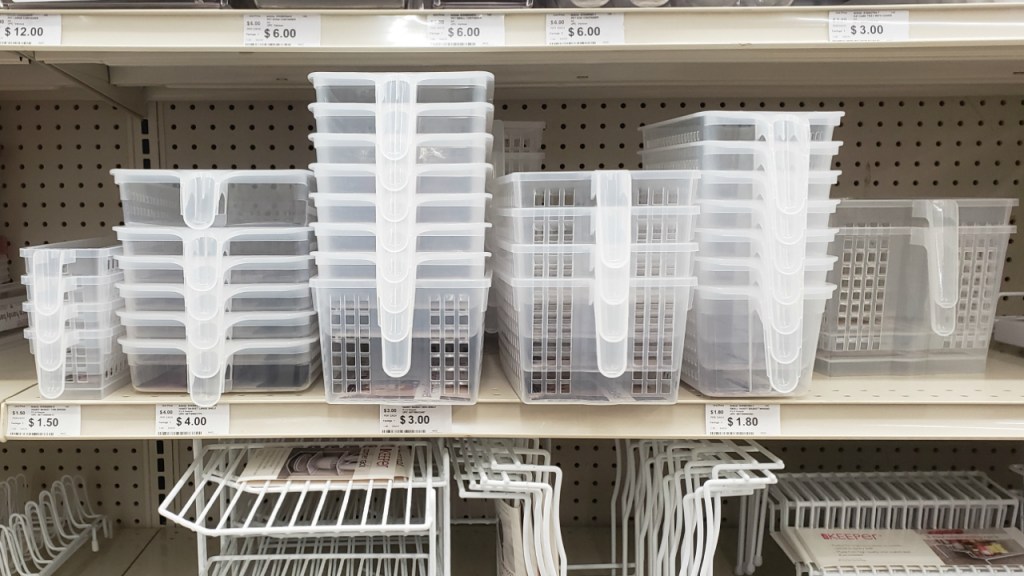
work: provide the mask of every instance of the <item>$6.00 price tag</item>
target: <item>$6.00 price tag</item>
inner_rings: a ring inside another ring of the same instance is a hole
[[[705,407],[706,433],[710,436],[781,436],[781,429],[780,406],[776,404],[707,404]]]
[[[380,405],[379,431],[382,435],[401,434],[410,434],[433,435],[450,433],[452,429],[452,411],[451,406],[390,406]]]
[[[498,14],[438,14],[428,16],[428,26],[427,39],[429,45],[438,47],[501,46],[505,46],[505,26],[504,15]]]
[[[0,45],[60,45],[62,41],[62,17],[58,15],[24,14],[9,14],[0,16]]]
[[[547,15],[546,26],[546,45],[612,45],[625,43],[624,28],[624,15],[620,13],[564,13]]]
[[[22,437],[26,436],[41,437],[76,437],[81,435],[81,405],[16,405],[9,408],[8,414],[7,437]]]
[[[211,407],[201,407],[189,404],[161,404],[156,406],[156,435],[161,436],[223,436],[228,434],[230,429],[230,406],[223,404]]]
[[[319,14],[284,15],[280,14],[253,14],[244,16],[243,41],[243,46],[260,47],[317,47],[321,45],[321,22]]]
[[[846,10],[842,11],[829,11],[829,42],[897,42],[910,40],[910,27],[909,12],[905,10]]]

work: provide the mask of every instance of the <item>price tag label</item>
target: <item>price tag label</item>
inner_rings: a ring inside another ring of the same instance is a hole
[[[624,24],[624,15],[620,13],[564,13],[547,15],[546,26],[546,45],[616,45],[625,43]]]
[[[319,47],[321,43],[321,20],[319,14],[253,14],[244,16],[243,46],[250,47]]]
[[[895,42],[908,41],[910,37],[910,28],[909,11],[903,10],[850,10],[846,11],[829,11],[829,42]]]
[[[161,404],[156,406],[156,435],[161,436],[226,436],[230,429],[230,406],[223,404],[211,407],[201,407],[189,404]]]
[[[452,429],[452,406],[390,406],[380,405],[380,434],[385,435],[399,434],[420,435],[428,435],[449,434]]]
[[[505,25],[504,14],[439,14],[428,16],[428,31],[427,38],[429,46],[450,47],[505,46]]]
[[[59,46],[62,41],[62,17],[58,15],[20,14],[0,15],[0,45],[14,45]]]
[[[7,437],[76,437],[81,436],[81,405],[21,405],[9,407],[7,433]]]
[[[781,436],[781,429],[780,406],[776,404],[707,404],[705,408],[706,426],[706,433],[710,436],[742,436],[746,437],[767,436]]]

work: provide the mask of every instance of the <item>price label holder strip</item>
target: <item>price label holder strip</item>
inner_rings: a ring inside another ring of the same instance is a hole
[[[705,404],[705,431],[708,436],[717,437],[781,437],[781,406],[777,404]]]
[[[0,14],[0,45],[9,46],[60,46],[62,42],[62,16],[58,14]]]

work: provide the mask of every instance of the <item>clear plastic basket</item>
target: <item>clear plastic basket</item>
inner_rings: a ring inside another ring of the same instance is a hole
[[[831,141],[834,129],[839,125],[845,113],[840,111],[791,112],[705,111],[640,127],[644,149],[653,149],[695,142],[720,140],[737,141],[792,141],[796,140]]]
[[[487,72],[445,72],[399,73],[316,72],[308,76],[316,91],[317,102],[332,103],[373,103],[394,108],[409,104],[490,102],[493,98],[494,76]],[[377,118],[381,118],[380,107]]]
[[[486,102],[457,102],[453,103],[443,103],[413,104],[417,134],[447,134],[490,133],[492,128],[494,105]],[[309,107],[315,118],[317,132],[335,134],[375,134],[377,127],[377,107],[375,103],[313,103]]]
[[[123,327],[116,325],[94,330],[64,329],[55,339],[46,340],[30,328],[25,330],[25,337],[30,341],[30,350],[35,358],[38,389],[43,398],[56,399],[101,399],[111,392],[127,384],[129,380],[127,361],[117,341],[124,333]]]

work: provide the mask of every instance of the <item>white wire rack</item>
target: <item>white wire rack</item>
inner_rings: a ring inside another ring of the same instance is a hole
[[[89,541],[94,552],[98,550],[100,532],[107,538],[111,538],[111,525],[107,518],[93,512],[83,479],[64,476],[36,496],[32,497],[26,476],[18,475],[0,483],[0,576],[48,576],[55,573],[72,555]]]
[[[1016,496],[993,482],[984,473],[971,471],[931,472],[886,472],[787,474],[779,475],[778,483],[763,494],[756,494],[744,499],[740,516],[747,521],[740,529],[736,574],[752,574],[762,562],[764,528],[766,524],[778,544],[797,565],[797,574],[983,574],[1024,573],[1024,566],[1017,566],[1008,572],[1006,567],[930,566],[825,567],[798,562],[797,545],[781,534],[784,528],[907,530],[1010,528],[1018,523],[1020,504]]]
[[[340,538],[278,538],[264,537],[223,539],[220,553],[210,557],[207,563],[207,573],[213,576],[426,576],[431,573],[430,541],[421,536],[393,536],[376,538],[362,537]]]
[[[719,541],[722,515],[722,497],[750,495],[775,482],[774,471],[784,468],[781,460],[754,442],[725,440],[685,441],[645,441],[623,442],[617,445],[620,457],[612,501],[612,549],[618,547],[620,574],[629,575],[631,567],[628,560],[633,553],[635,574],[649,576],[709,576],[713,570],[714,555]]]

